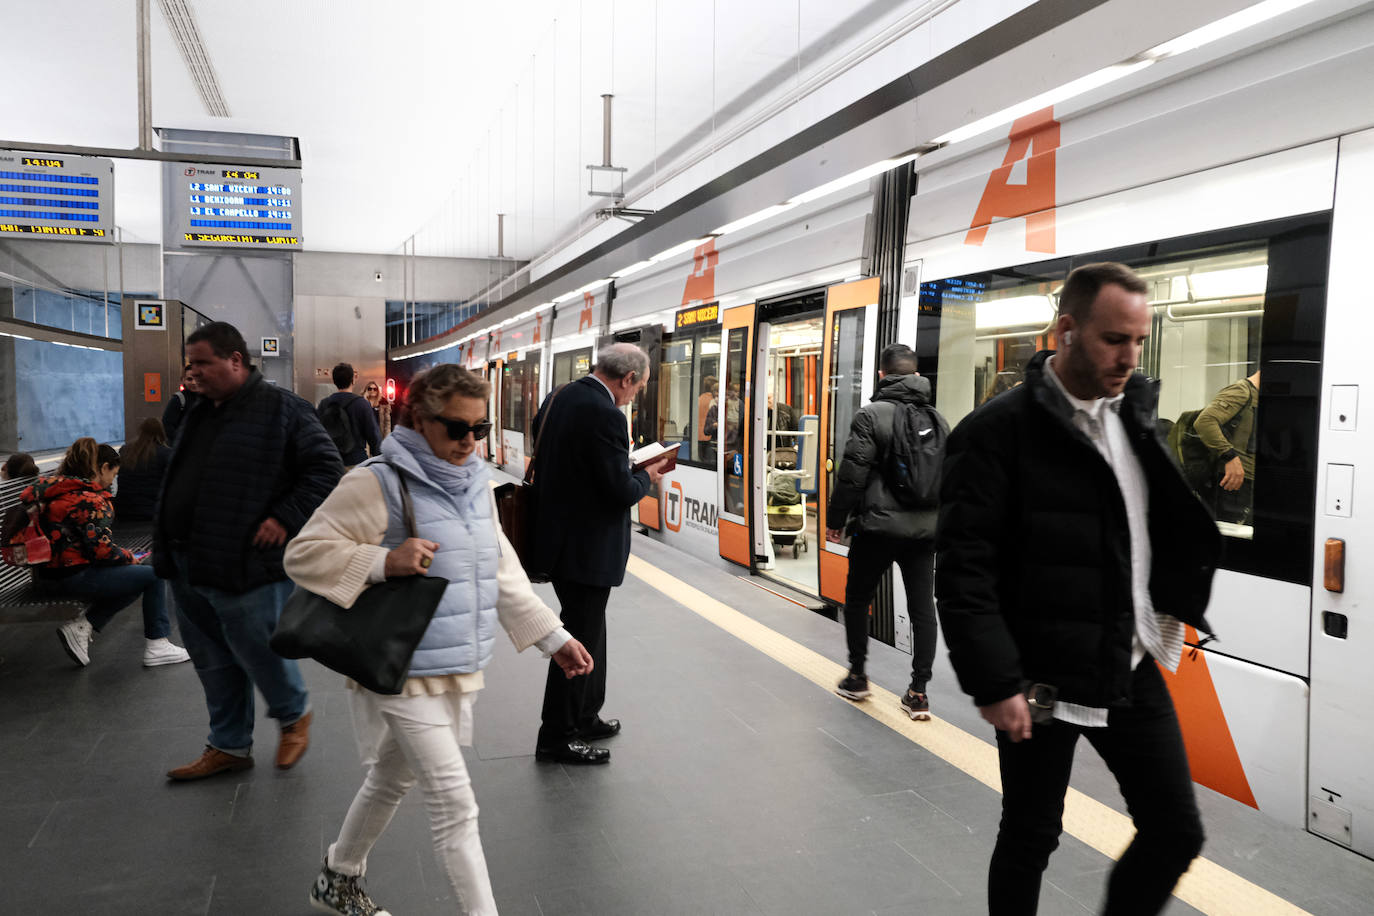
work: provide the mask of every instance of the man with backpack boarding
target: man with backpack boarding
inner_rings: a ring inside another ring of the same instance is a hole
[[[375,414],[367,400],[351,391],[356,375],[351,364],[341,362],[332,369],[332,379],[338,391],[321,401],[317,409],[321,423],[335,445],[346,468],[350,469],[365,460],[370,455],[381,454],[381,434]]]
[[[931,383],[916,372],[916,355],[909,346],[892,343],[881,352],[879,385],[870,403],[859,410],[854,417],[827,512],[827,539],[838,543],[846,526],[852,535],[844,612],[850,671],[835,689],[839,695],[857,701],[870,696],[865,670],[869,609],[881,577],[895,560],[901,570],[913,632],[912,678],[901,704],[913,721],[930,719],[927,691],[936,645],[936,618],[933,594],[934,543],[940,475],[948,424],[930,403]]]

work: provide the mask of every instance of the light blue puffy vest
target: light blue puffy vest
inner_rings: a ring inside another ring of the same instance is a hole
[[[417,536],[440,544],[428,573],[450,580],[443,598],[413,657],[409,673],[412,677],[476,672],[488,665],[499,624],[497,612],[499,547],[489,499],[479,500],[465,522],[455,500],[426,477],[420,466],[404,447],[384,448],[384,457],[403,469],[414,506]],[[377,458],[365,464],[378,479],[387,503],[389,520],[382,546],[392,550],[407,538],[396,471]]]

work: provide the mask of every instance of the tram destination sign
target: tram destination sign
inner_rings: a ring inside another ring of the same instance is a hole
[[[719,306],[716,302],[711,304],[689,308],[678,311],[675,316],[675,326],[676,330],[682,330],[714,323],[719,320]]]
[[[173,194],[171,200],[172,230],[182,247],[219,247],[297,250],[302,248],[301,211],[301,177],[298,169],[178,163],[171,169]]]
[[[31,238],[109,242],[114,241],[114,165],[111,159],[0,149],[0,237]]]

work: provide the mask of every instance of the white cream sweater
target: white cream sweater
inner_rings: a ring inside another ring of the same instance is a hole
[[[387,506],[380,484],[372,471],[361,467],[348,472],[285,549],[284,569],[296,584],[348,609],[370,583],[381,580],[387,549],[381,546],[388,524]],[[496,608],[500,622],[519,652],[561,630],[560,618],[535,594],[513,548],[497,524],[501,557],[498,569],[499,596]],[[405,691],[407,695],[444,692],[455,689],[468,692],[482,688],[481,671],[471,674],[409,679]],[[498,518],[493,504],[492,519]]]

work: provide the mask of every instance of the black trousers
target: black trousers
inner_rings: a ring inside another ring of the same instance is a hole
[[[552,584],[559,600],[562,623],[571,635],[582,643],[594,659],[594,668],[590,674],[568,679],[555,661],[550,658],[537,745],[543,747],[554,746],[568,741],[595,721],[604,703],[606,682],[606,609],[611,588],[555,580]]]
[[[1153,659],[1147,655],[1132,677],[1131,705],[1110,710],[1107,727],[1082,727],[1058,721],[1035,725],[1032,739],[1013,744],[1004,732],[996,732],[1003,786],[1003,814],[988,877],[989,916],[1034,914],[1037,908],[1042,874],[1062,832],[1062,814],[1077,740],[1081,734],[1093,745],[1115,777],[1138,832],[1111,872],[1103,914],[1155,914],[1164,908],[1177,881],[1203,847],[1204,835],[1184,746],[1172,700]]]
[[[913,650],[911,688],[914,692],[925,693],[935,653],[937,628],[933,589],[934,553],[933,541],[888,537],[860,532],[852,538],[848,555],[849,567],[846,586],[844,614],[850,669],[853,674],[864,675],[867,653],[869,609],[882,576],[895,561],[901,570],[913,632]]]

